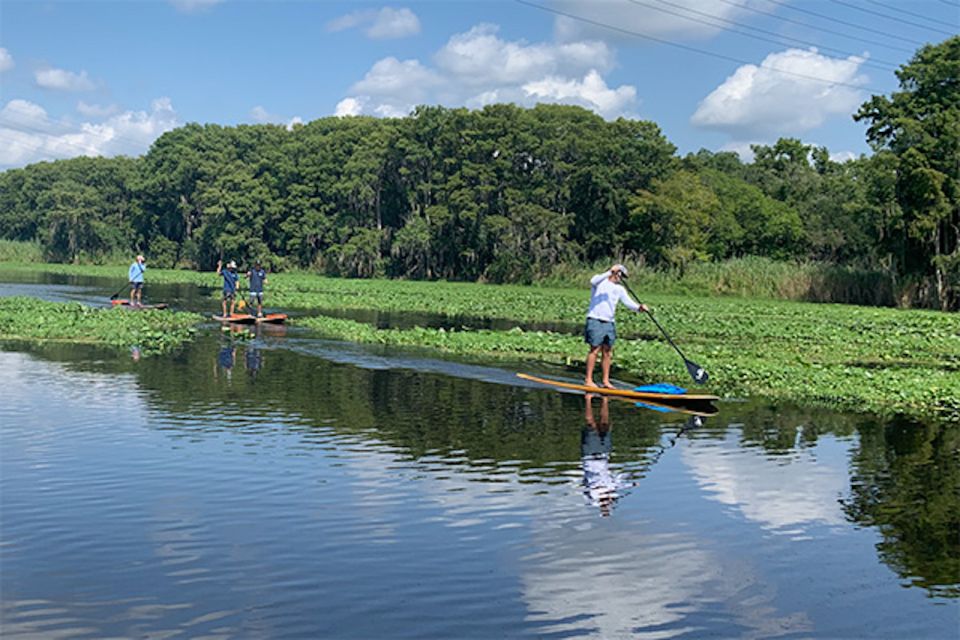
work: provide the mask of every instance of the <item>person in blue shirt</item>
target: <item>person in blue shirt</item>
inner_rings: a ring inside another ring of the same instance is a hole
[[[263,305],[263,288],[267,281],[267,275],[259,260],[256,260],[252,269],[246,273],[249,284],[249,293],[251,309],[251,315],[253,315],[252,310],[253,305],[256,304],[257,308],[257,317],[263,317],[262,307]]]
[[[128,280],[131,286],[130,299],[130,306],[142,306],[142,290],[144,283],[144,273],[146,268],[144,255],[137,255],[134,262],[131,265],[128,272]]]
[[[237,286],[239,278],[236,262],[231,260],[224,269],[222,265],[222,261],[218,260],[217,267],[217,274],[222,276],[223,280],[222,303],[222,317],[229,317],[227,313],[227,303],[229,300],[230,306],[230,317],[234,314],[236,299]]]

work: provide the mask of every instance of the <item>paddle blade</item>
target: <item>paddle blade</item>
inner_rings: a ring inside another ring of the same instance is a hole
[[[709,379],[709,375],[703,367],[689,360],[684,360],[688,371],[695,383],[700,384],[705,384]]]

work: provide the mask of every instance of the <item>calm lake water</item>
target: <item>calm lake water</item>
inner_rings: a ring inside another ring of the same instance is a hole
[[[240,339],[211,326],[175,355],[140,360],[91,347],[3,347],[0,365],[0,631],[4,638],[202,637],[381,638],[602,637],[957,638],[960,619],[957,428],[746,402],[721,402],[721,413],[696,426],[685,417],[594,399],[589,415],[584,397],[514,384],[513,371],[563,372],[503,362],[461,361],[321,340],[293,328]],[[68,298],[87,295],[72,284],[48,284]]]

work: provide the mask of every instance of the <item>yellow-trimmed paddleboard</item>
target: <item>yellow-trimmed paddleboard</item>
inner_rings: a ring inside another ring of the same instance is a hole
[[[639,391],[631,389],[612,389],[601,387],[593,387],[582,384],[564,382],[537,377],[522,373],[516,373],[519,378],[552,387],[623,398],[640,402],[648,401],[667,405],[684,404],[694,402],[707,402],[719,400],[717,396],[705,394],[675,394]]]

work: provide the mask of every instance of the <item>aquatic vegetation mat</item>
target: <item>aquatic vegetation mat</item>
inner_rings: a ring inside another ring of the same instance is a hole
[[[103,345],[120,349],[137,347],[142,356],[170,351],[191,337],[195,326],[203,318],[197,314],[164,310],[137,310],[93,308],[77,303],[58,303],[20,296],[0,298],[0,340],[11,340],[41,342],[65,342]]]

